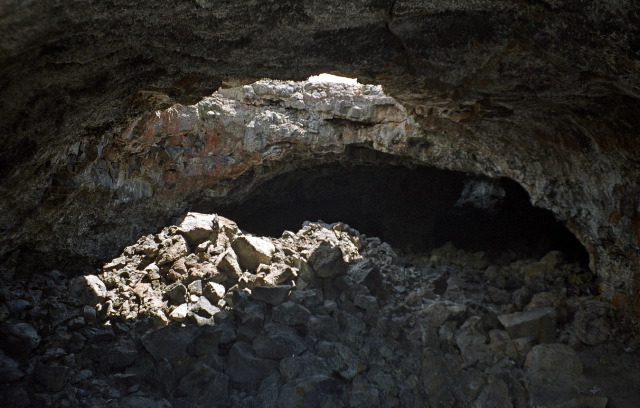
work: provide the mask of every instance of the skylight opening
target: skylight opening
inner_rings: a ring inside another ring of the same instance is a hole
[[[343,77],[325,73],[317,75],[308,77],[308,81],[312,83],[334,83],[352,85],[357,85],[358,83],[357,78],[351,78]]]

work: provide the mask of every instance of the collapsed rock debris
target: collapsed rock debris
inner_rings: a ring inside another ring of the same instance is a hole
[[[179,225],[165,228],[158,234],[142,237],[96,273],[69,279],[62,271],[52,271],[2,285],[0,311],[0,391],[3,402],[14,407],[372,407],[604,407],[610,402],[633,400],[640,390],[634,376],[616,379],[627,386],[627,395],[607,395],[607,384],[596,382],[590,374],[594,361],[580,357],[607,348],[603,355],[626,354],[628,370],[638,372],[640,362],[636,353],[640,338],[629,324],[618,320],[616,310],[598,300],[594,273],[566,261],[561,251],[550,252],[540,259],[521,259],[513,252],[490,260],[484,252],[465,252],[449,244],[425,254],[398,254],[378,238],[367,237],[345,224],[305,223],[299,233],[285,231],[280,238],[257,237],[241,231],[233,221],[216,215],[189,213]]]

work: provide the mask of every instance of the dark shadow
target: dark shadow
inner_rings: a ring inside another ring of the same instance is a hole
[[[377,236],[401,251],[424,252],[449,242],[462,249],[487,252],[493,255],[514,251],[522,255],[538,257],[551,250],[564,251],[571,260],[587,265],[589,256],[582,245],[550,211],[532,206],[527,192],[516,182],[505,178],[500,180],[426,167],[409,168],[397,165],[332,163],[281,174],[257,186],[247,197],[232,204],[196,203],[191,210],[218,213],[236,221],[241,228],[255,234],[277,237],[285,230],[297,231],[304,221],[344,222],[370,236]],[[485,197],[492,192],[478,193],[465,201],[461,198],[466,185],[490,184],[498,193],[498,197]]]

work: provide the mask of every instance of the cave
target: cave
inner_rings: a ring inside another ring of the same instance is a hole
[[[252,188],[248,196],[244,196],[240,201],[218,205],[212,200],[194,203],[190,210],[206,213],[217,213],[236,221],[241,228],[257,235],[279,237],[285,230],[296,231],[305,221],[344,222],[366,235],[379,237],[402,252],[425,253],[450,241],[454,246],[470,251],[485,251],[495,258],[510,251],[526,256],[539,258],[551,250],[562,251],[572,260],[588,266],[588,253],[584,247],[550,211],[533,207],[526,191],[514,181],[506,178],[497,179],[421,166],[408,167],[393,163],[393,157],[365,149],[357,148],[352,150],[344,161],[291,171],[275,176]],[[363,157],[367,157],[370,163],[355,164]]]
[[[640,13],[634,1],[554,0],[531,2],[373,0],[249,2],[189,0],[167,2],[86,0],[81,2],[8,0],[0,6],[0,308],[0,400],[13,407],[83,406],[170,407],[222,405],[236,407],[277,406],[544,406],[635,407],[640,396],[640,346],[640,142]]]

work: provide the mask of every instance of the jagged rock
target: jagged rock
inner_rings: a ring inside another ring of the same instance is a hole
[[[501,315],[497,317],[513,339],[523,337],[531,337],[535,338],[542,343],[549,343],[554,341],[556,336],[556,312],[554,308],[547,307],[532,311]]]
[[[175,282],[167,287],[165,291],[166,294],[170,299],[179,304],[184,303],[188,301],[188,291],[186,287],[180,282]]]
[[[30,323],[20,322],[15,323],[5,322],[0,327],[0,347],[8,356],[20,359],[23,358],[28,357],[31,353],[41,342],[41,338],[36,330]]]
[[[322,242],[311,254],[308,261],[317,277],[322,278],[331,278],[343,274],[347,271],[348,265],[344,260],[341,248],[329,242]]]
[[[278,359],[302,353],[307,347],[295,330],[289,327],[285,326],[271,324],[265,326],[263,332],[254,339],[253,343],[253,347],[257,355],[265,358]]]
[[[216,315],[216,314],[220,312],[219,308],[211,304],[207,298],[203,296],[200,296],[197,302],[191,306],[191,311],[203,315],[207,317],[212,317]]]
[[[229,358],[225,372],[231,380],[241,383],[250,383],[255,384],[270,374],[270,372],[277,370],[278,363],[272,360],[258,357],[254,351],[250,344],[242,342],[236,342],[232,347],[229,354]]]
[[[92,275],[87,275],[78,277],[71,280],[69,288],[69,298],[73,300],[84,304],[93,305],[99,303],[105,299],[107,291],[106,286],[98,276]]]
[[[341,343],[335,342],[329,342],[323,341],[318,343],[318,355],[326,360],[331,369],[345,379],[350,380],[354,378],[359,373],[366,369],[366,365],[360,361],[351,349],[347,346]]]
[[[181,257],[187,254],[189,250],[188,245],[185,239],[180,235],[175,235],[171,237],[171,240],[168,246],[160,250],[156,264],[159,266],[165,265],[165,264],[176,261]]]
[[[202,363],[195,365],[186,376],[181,379],[174,392],[174,396],[179,400],[187,401],[188,405],[194,407],[208,407],[213,404],[221,406],[226,406],[228,399],[228,376]]]
[[[443,301],[439,302],[432,302],[425,306],[417,313],[422,317],[433,327],[438,327],[447,321],[452,320],[459,322],[463,321],[466,311],[466,307],[450,301]]]
[[[141,337],[142,343],[145,349],[149,352],[156,362],[160,362],[165,359],[169,361],[179,360],[183,358],[187,355],[187,348],[198,336],[201,331],[197,328],[192,326],[180,327],[175,323],[159,330],[150,331]]]
[[[303,353],[305,354],[299,355],[287,356],[280,361],[279,369],[285,382],[291,381],[295,378],[300,378],[309,377],[315,375],[321,375],[330,376],[332,371],[327,364],[325,360],[313,354]]]
[[[189,269],[189,274],[188,281],[191,282],[198,280],[210,280],[219,283],[223,282],[228,278],[223,274],[218,272],[217,268],[211,263],[206,262],[204,263],[197,263]]]
[[[39,365],[35,372],[35,377],[36,381],[45,387],[50,392],[56,392],[61,391],[68,382],[72,373],[72,369],[66,366],[52,365]]]
[[[19,367],[19,363],[13,359],[7,356],[0,350],[0,383],[7,383],[16,381],[21,379],[25,374]]]
[[[298,407],[307,404],[311,406],[328,407],[344,407],[343,403],[334,395],[337,388],[337,382],[329,376],[321,375],[315,375],[290,381],[282,387],[278,400],[278,406],[285,407]]]
[[[242,275],[242,270],[237,260],[237,256],[233,250],[229,249],[223,253],[217,258],[216,263],[216,267],[222,272],[231,278],[236,278],[236,279]]]
[[[207,240],[216,241],[217,214],[205,214],[190,212],[185,217],[178,227],[178,232],[184,236],[189,245],[196,246]]]
[[[180,305],[173,309],[169,315],[169,319],[179,322],[184,322],[187,318],[189,314],[190,310],[189,305],[185,303]]]
[[[527,356],[525,364],[527,378],[530,382],[529,393],[530,402],[532,406],[570,406],[600,407],[606,405],[606,398],[587,394],[589,385],[582,376],[583,366],[575,350],[565,344],[542,344],[533,347]],[[577,404],[582,400],[584,405]]]
[[[277,305],[285,301],[292,287],[291,285],[280,285],[276,286],[263,286],[255,287],[252,291],[251,298],[255,300],[260,300],[272,305]]]
[[[226,292],[226,290],[224,286],[218,283],[214,282],[207,282],[202,290],[202,294],[211,302],[216,305],[220,299],[223,299]]]
[[[270,242],[262,238],[250,236],[239,236],[231,244],[233,249],[237,256],[239,265],[244,269],[251,271],[256,271],[260,264],[270,264],[275,251],[275,246]]]
[[[283,303],[282,303],[273,308],[272,314],[273,320],[279,323],[290,326],[303,325],[307,323],[312,313],[308,309],[301,305],[288,301]]]
[[[595,300],[592,300],[584,303],[580,309],[575,314],[573,323],[573,327],[576,335],[582,343],[589,345],[597,345],[607,341],[611,335],[611,329],[609,321],[611,320],[611,310],[604,304]]]

